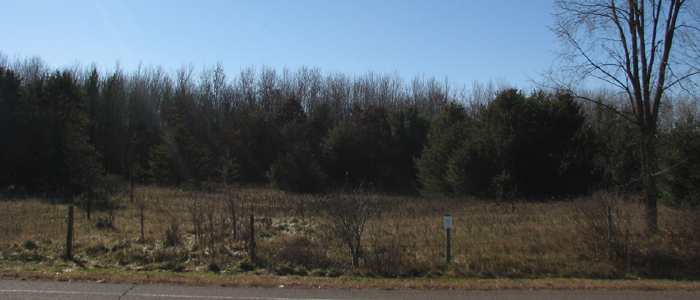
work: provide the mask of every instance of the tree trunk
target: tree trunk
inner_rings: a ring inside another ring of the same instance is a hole
[[[131,167],[130,165],[130,203],[133,204],[134,204],[134,184],[135,186],[134,177],[134,170],[133,163]]]
[[[359,262],[362,255],[361,244],[361,238],[362,237],[358,236],[355,239],[355,246],[353,250],[351,245],[351,250],[353,258],[353,267],[359,267],[360,263]]]
[[[357,249],[353,249],[352,251],[353,267],[359,267],[359,248],[355,248]]]
[[[88,193],[87,197],[86,208],[86,216],[87,220],[90,220],[91,218],[91,214],[92,198],[91,193]]]
[[[643,135],[642,147],[643,167],[645,187],[645,197],[646,211],[645,220],[647,228],[649,232],[658,232],[658,191],[655,173],[658,173],[658,162],[657,160],[655,134],[652,130],[647,130]]]

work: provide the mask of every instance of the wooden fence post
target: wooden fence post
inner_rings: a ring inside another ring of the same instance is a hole
[[[614,257],[613,248],[613,221],[612,210],[612,206],[608,206],[607,209],[608,232],[609,251],[608,255],[609,261],[612,261]]]
[[[141,237],[141,242],[145,244],[145,230],[144,226],[145,212],[146,200],[143,196],[140,200],[139,207],[140,213],[140,217]]]
[[[251,261],[255,261],[256,258],[255,253],[255,240],[254,219],[254,215],[250,214],[250,231],[249,252],[249,256],[251,260]]]
[[[67,224],[66,250],[66,257],[69,261],[73,259],[73,247],[74,215],[74,207],[73,203],[70,203],[68,207]]]

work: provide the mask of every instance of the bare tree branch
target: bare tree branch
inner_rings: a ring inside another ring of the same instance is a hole
[[[641,158],[645,178],[647,210],[647,224],[650,230],[657,230],[657,191],[655,177],[658,173],[658,163],[655,151],[659,112],[664,94],[674,89],[685,90],[700,74],[699,62],[700,36],[700,11],[696,3],[689,9],[683,9],[687,0],[555,0],[555,25],[552,29],[564,47],[559,56],[565,64],[562,68],[567,74],[579,76],[583,79],[592,78],[620,89],[626,93],[633,118],[600,100],[577,96],[606,108],[635,125],[641,137]]]

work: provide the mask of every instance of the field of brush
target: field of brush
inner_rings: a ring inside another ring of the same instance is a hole
[[[646,233],[643,224],[643,208],[634,197],[600,193],[584,198],[556,201],[498,203],[476,199],[405,197],[360,193],[312,196],[291,194],[265,188],[213,188],[205,192],[143,186],[136,189],[133,200],[126,194],[109,198],[109,205],[97,205],[88,221],[85,210],[78,206],[75,215],[74,260],[65,261],[67,205],[48,199],[25,197],[0,199],[0,270],[57,266],[62,270],[70,266],[83,269],[150,271],[180,273],[195,272],[200,273],[316,276],[417,277],[435,278],[444,277],[537,279],[542,278],[629,279],[645,278],[694,280],[700,278],[700,220],[698,212],[660,207],[660,233]],[[443,215],[452,215],[454,226],[451,232],[451,263],[447,263],[445,257],[446,240]],[[352,253],[345,238],[348,230],[359,235],[358,263],[354,266]],[[254,217],[255,258],[250,256],[250,215]],[[346,205],[340,215],[335,210],[341,197]],[[343,232],[341,222],[350,222]]]

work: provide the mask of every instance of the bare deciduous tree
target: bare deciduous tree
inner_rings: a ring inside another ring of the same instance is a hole
[[[353,196],[343,195],[337,195],[331,197],[327,203],[328,212],[333,231],[348,247],[351,253],[354,268],[359,266],[359,260],[362,256],[362,238],[368,221],[376,212],[369,200]]]
[[[698,39],[700,18],[697,18],[698,2],[682,0],[555,0],[555,21],[552,29],[563,46],[560,55],[563,65],[564,77],[577,81],[594,78],[620,89],[629,101],[629,113],[610,107],[619,115],[635,125],[640,136],[640,148],[645,189],[646,223],[649,231],[658,230],[658,194],[656,178],[659,173],[656,152],[658,122],[660,106],[665,94],[674,91],[687,91],[694,88],[693,79],[700,75],[700,43]],[[607,106],[602,101],[583,98]]]

